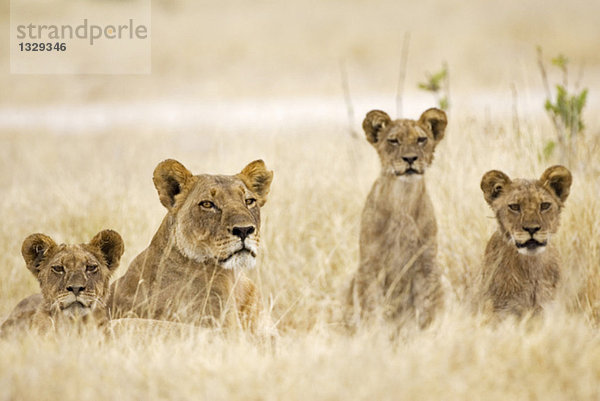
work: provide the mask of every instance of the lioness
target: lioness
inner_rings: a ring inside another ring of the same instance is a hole
[[[538,180],[516,179],[512,180],[503,172],[495,170],[487,172],[483,177],[480,185],[485,199],[496,215],[498,227],[486,246],[481,279],[480,296],[484,309],[503,314],[512,314],[518,317],[527,312],[539,312],[545,303],[553,299],[560,279],[560,265],[558,252],[550,241],[552,234],[557,232],[561,209],[569,194],[572,178],[568,169],[562,166],[554,166],[547,169]]]
[[[252,162],[236,175],[194,175],[176,160],[164,160],[156,168],[152,177],[161,202],[168,212],[149,246],[132,261],[125,275],[113,284],[110,304],[113,317],[141,317],[227,328],[240,327],[255,330],[260,307],[259,295],[252,281],[244,275],[243,270],[252,268],[255,264],[260,241],[260,209],[265,203],[273,176],[262,160]]]
[[[400,321],[414,317],[421,328],[426,327],[432,320],[441,302],[440,272],[436,264],[437,242],[436,238],[437,228],[433,207],[426,191],[424,173],[433,160],[434,150],[444,136],[447,121],[446,114],[441,110],[432,108],[425,111],[417,121],[408,119],[392,120],[384,111],[376,110],[368,112],[363,122],[363,128],[369,143],[376,149],[381,161],[381,172],[371,189],[362,213],[360,235],[360,264],[351,285],[349,297],[354,322],[379,309],[385,316]]]
[[[41,294],[35,294],[24,299],[16,306],[2,326],[1,331],[5,334],[16,329],[31,329],[47,332],[51,329],[71,326],[73,322],[82,323],[92,322],[100,326],[105,325],[108,320],[108,310],[106,306],[110,276],[117,268],[124,249],[123,241],[117,231],[105,230],[98,233],[88,244],[70,245],[57,245],[50,237],[43,234],[32,234],[25,239],[22,245],[22,254],[28,268],[40,284]]]

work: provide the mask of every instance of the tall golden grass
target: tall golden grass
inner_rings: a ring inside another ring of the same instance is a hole
[[[51,133],[1,134],[0,183],[4,189],[0,204],[3,224],[0,230],[1,255],[0,316],[5,316],[20,298],[37,291],[37,284],[25,267],[18,250],[25,235],[41,231],[62,242],[84,242],[102,228],[114,228],[125,238],[126,250],[118,276],[122,274],[133,257],[146,247],[165,213],[152,186],[151,173],[157,163],[167,157],[177,158],[195,173],[236,173],[249,161],[261,157],[276,174],[269,199],[263,210],[262,247],[258,268],[249,274],[256,281],[280,333],[274,348],[245,339],[229,340],[201,332],[173,337],[152,333],[127,332],[112,340],[106,340],[98,333],[54,339],[24,334],[21,339],[0,341],[0,400],[27,399],[256,399],[597,399],[600,395],[600,339],[597,328],[600,299],[598,264],[600,255],[599,140],[591,133],[581,142],[577,164],[571,167],[575,179],[556,240],[563,258],[564,291],[542,321],[531,325],[510,321],[493,328],[469,312],[469,296],[487,239],[496,225],[478,187],[483,172],[496,167],[515,177],[536,177],[556,159],[545,160],[540,153],[551,134],[543,115],[526,118],[527,131],[517,135],[506,121],[485,121],[455,112],[426,179],[439,221],[439,263],[449,284],[447,309],[429,330],[394,335],[383,325],[364,328],[353,336],[341,330],[342,295],[357,265],[359,215],[369,187],[378,173],[378,158],[365,139],[351,140],[341,119],[312,124],[280,125],[266,130],[259,126],[233,131],[224,120],[187,132],[105,132],[83,136]]]

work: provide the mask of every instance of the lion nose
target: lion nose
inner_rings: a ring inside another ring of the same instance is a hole
[[[522,227],[524,231],[528,232],[529,233],[533,236],[536,232],[540,230],[540,226],[531,226],[525,227],[526,226]]]
[[[419,158],[416,156],[404,156],[401,158],[409,164],[409,165],[416,161]]]
[[[85,287],[81,286],[69,286],[65,289],[67,289],[67,291],[71,292],[76,296],[78,296],[81,291],[82,293],[85,289]]]
[[[250,235],[255,232],[255,227],[253,226],[247,226],[243,227],[234,227],[232,230],[232,234],[239,237],[242,241]]]

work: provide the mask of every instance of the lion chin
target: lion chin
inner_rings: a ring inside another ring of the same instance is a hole
[[[396,178],[397,180],[409,182],[420,181],[423,177],[423,172],[411,167],[410,168],[398,167],[393,167],[389,169],[389,174]]]
[[[87,315],[91,312],[91,307],[87,306],[83,303],[79,301],[75,301],[65,306],[61,306],[61,312],[66,316],[72,318],[80,318]]]
[[[246,248],[244,248],[234,253],[228,257],[224,261],[220,261],[221,266],[225,269],[228,269],[236,271],[240,270],[245,269],[249,270],[254,268],[256,264],[256,258],[254,252]]]
[[[397,180],[404,182],[417,182],[423,179],[423,174],[421,173],[409,173],[399,174],[395,174]]]
[[[538,255],[544,252],[546,249],[547,242],[541,242],[534,239],[530,239],[523,243],[519,243],[515,241],[514,242],[517,249],[518,253],[525,255],[531,256]]]
[[[518,248],[518,253],[523,254],[521,255],[533,256],[538,255],[542,253],[546,250],[546,246],[538,246],[538,247],[530,249],[531,248]]]
[[[209,247],[192,247],[187,240],[180,235],[180,230],[176,230],[177,241],[176,244],[181,253],[187,257],[198,262],[203,263],[210,261],[214,261],[221,267],[228,270],[232,270],[236,271],[244,269],[253,269],[256,264],[256,256],[257,252],[256,247],[250,244],[247,244],[242,248],[227,253],[222,252],[228,256],[222,258],[209,254]]]

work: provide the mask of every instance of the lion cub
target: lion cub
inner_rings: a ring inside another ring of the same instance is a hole
[[[495,170],[487,172],[481,180],[481,187],[485,199],[495,213],[499,226],[486,245],[481,281],[480,300],[484,309],[503,314],[513,314],[518,317],[527,312],[539,312],[545,303],[553,299],[560,279],[560,265],[558,252],[551,242],[551,236],[557,232],[561,210],[569,194],[572,178],[568,169],[562,166],[554,166],[547,169],[538,180],[515,179],[511,180],[505,173]]]
[[[110,305],[114,317],[139,317],[203,325],[220,328],[242,327],[255,331],[260,309],[260,298],[254,284],[243,272],[255,266],[260,240],[260,209],[265,204],[273,176],[262,160],[252,162],[236,175],[194,175],[180,163],[174,160],[164,160],[155,168],[153,179],[160,201],[167,210],[161,225],[147,248],[133,260],[124,276],[113,284]]]
[[[68,245],[58,245],[49,237],[43,234],[32,234],[25,239],[22,245],[22,254],[28,268],[40,284],[41,294],[32,295],[19,302],[6,321],[2,324],[1,331],[3,335],[14,329],[32,329],[43,332],[62,327],[69,327],[74,323],[93,323],[99,326],[105,325],[108,320],[107,301],[110,276],[117,268],[124,249],[123,241],[117,231],[105,230],[98,233],[88,244]]]
[[[374,110],[369,112],[363,122],[363,128],[369,143],[376,149],[381,161],[381,172],[371,189],[362,213],[360,235],[360,264],[351,285],[349,302],[352,307],[354,323],[368,312],[381,311],[385,316],[399,321],[414,317],[421,328],[426,327],[432,320],[441,302],[440,272],[436,264],[437,242],[436,238],[437,228],[433,207],[426,191],[424,173],[432,162],[435,148],[443,138],[447,124],[446,114],[441,110],[433,108],[425,111],[417,121],[406,119],[392,120],[384,111]]]

